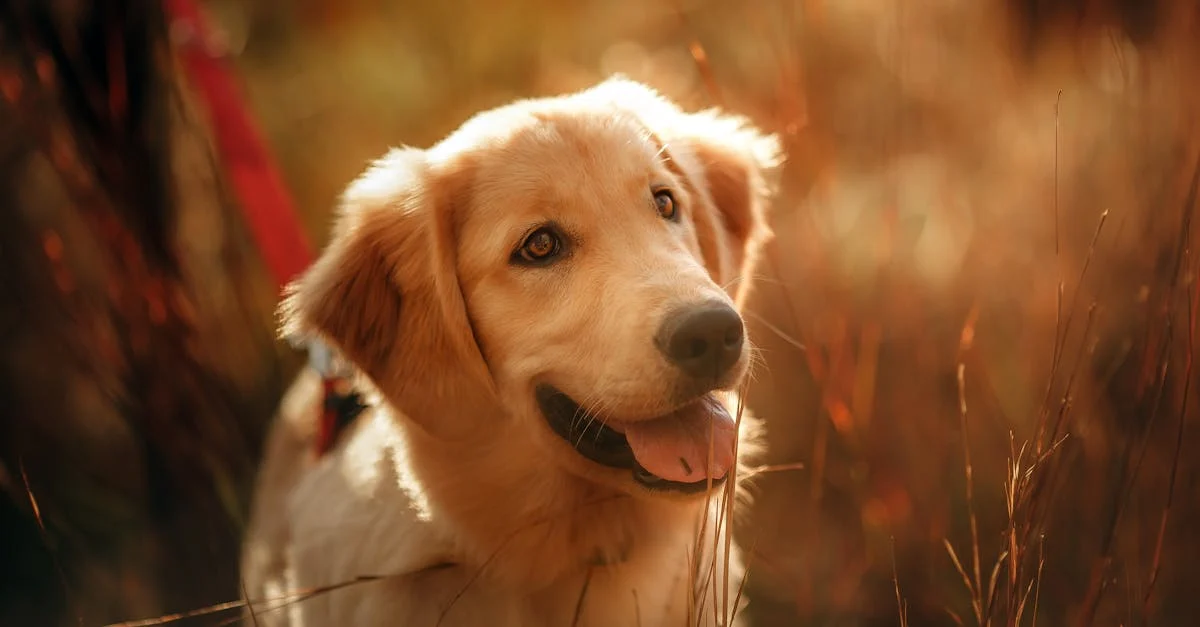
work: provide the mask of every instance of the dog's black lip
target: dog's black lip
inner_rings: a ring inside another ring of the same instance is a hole
[[[583,412],[571,398],[550,385],[541,385],[536,388],[535,395],[544,416],[551,429],[584,457],[596,463],[613,468],[630,469],[636,465],[636,461],[624,435],[608,427],[600,420]]]
[[[664,479],[648,471],[638,463],[624,435],[606,426],[603,421],[582,411],[578,404],[567,395],[551,385],[542,384],[535,387],[535,397],[547,423],[556,434],[574,448],[580,455],[593,462],[611,468],[630,470],[634,481],[651,490],[690,494],[706,491],[711,486],[707,479],[696,482],[679,482]],[[719,486],[725,481],[724,477],[711,481],[712,486]]]

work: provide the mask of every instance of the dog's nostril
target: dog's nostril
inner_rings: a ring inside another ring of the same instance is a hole
[[[690,343],[686,352],[686,357],[691,359],[700,358],[708,351],[708,343],[702,339],[693,339]]]
[[[729,328],[725,335],[724,341],[726,348],[732,348],[736,347],[740,349],[740,347],[743,341],[743,330],[741,324]]]

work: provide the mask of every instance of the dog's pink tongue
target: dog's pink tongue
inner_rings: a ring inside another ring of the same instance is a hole
[[[706,397],[662,418],[623,425],[626,438],[638,463],[647,471],[663,479],[687,483],[706,480],[709,475],[714,479],[722,479],[734,463],[735,422],[720,402],[711,397]],[[709,466],[711,437],[712,467]]]

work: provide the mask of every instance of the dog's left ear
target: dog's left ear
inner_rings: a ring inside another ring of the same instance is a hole
[[[618,76],[605,80],[587,95],[636,116],[664,147],[664,153],[685,175],[691,186],[692,196],[709,209],[692,212],[701,249],[710,272],[721,285],[725,285],[739,303],[745,296],[745,278],[752,274],[762,247],[772,234],[768,222],[769,201],[774,187],[774,175],[782,161],[782,152],[778,137],[760,131],[748,119],[712,109],[695,113],[687,113],[645,85]]]
[[[432,161],[426,151],[406,148],[394,150],[371,166],[345,192],[330,241],[312,267],[290,286],[280,308],[283,335],[290,337],[316,335],[337,349],[374,383],[394,407],[432,433],[456,436],[471,428],[468,409],[461,415],[448,415],[447,408],[490,407],[492,379],[475,339],[457,276],[453,215],[462,202],[469,170],[454,160]]]
[[[781,161],[779,141],[775,136],[762,133],[744,118],[710,110],[698,113],[685,114],[671,136],[665,140],[673,156],[681,153],[682,168],[703,187],[715,211],[717,224],[707,225],[705,212],[696,212],[695,220],[702,249],[715,245],[720,246],[722,235],[729,238],[727,248],[733,251],[731,272],[721,278],[721,284],[730,286],[732,294],[739,303],[745,297],[746,278],[753,274],[762,248],[772,235],[769,225],[768,212],[774,188],[773,176]]]

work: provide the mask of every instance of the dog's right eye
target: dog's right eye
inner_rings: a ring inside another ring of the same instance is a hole
[[[528,235],[514,255],[514,260],[526,264],[542,264],[546,263],[558,255],[562,249],[562,242],[560,237],[551,227],[542,227]]]

